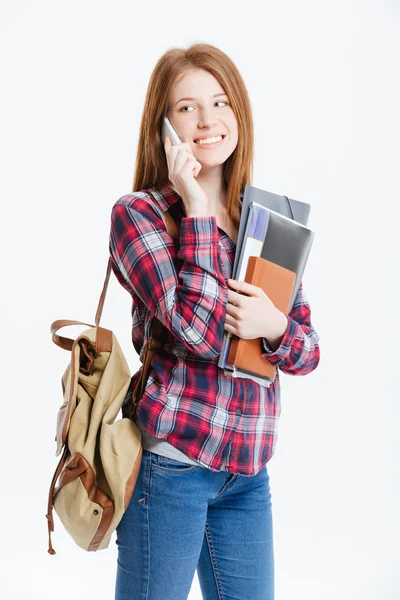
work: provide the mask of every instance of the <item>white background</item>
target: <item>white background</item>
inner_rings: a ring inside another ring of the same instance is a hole
[[[304,378],[281,374],[282,410],[276,453],[268,465],[273,503],[276,583],[276,600],[394,600],[400,597],[399,558],[400,519],[399,456],[399,294],[396,287],[399,264],[399,62],[400,50],[399,5],[393,1],[338,1],[222,2],[35,1],[3,1],[1,5],[1,113],[2,286],[1,501],[1,597],[5,599],[112,600],[114,592],[117,549],[113,538],[108,550],[88,554],[74,544],[55,514],[54,557],[47,554],[47,493],[56,464],[54,435],[57,412],[62,399],[61,378],[70,355],[53,344],[49,328],[52,321],[63,318],[93,322],[106,270],[111,207],[120,196],[131,191],[139,127],[148,80],[158,58],[170,47],[183,47],[198,41],[216,44],[236,62],[248,88],[256,122],[254,186],[311,203],[309,226],[317,233],[302,283],[312,309],[312,322],[320,336],[321,360],[317,369]],[[112,275],[101,323],[116,334],[134,373],[140,364],[131,343],[131,298]],[[189,599],[202,598],[196,574]],[[61,335],[76,337],[84,328],[63,329]]]

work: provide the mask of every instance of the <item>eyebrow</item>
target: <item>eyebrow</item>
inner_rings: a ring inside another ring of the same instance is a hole
[[[176,106],[179,102],[186,100],[184,101],[188,101],[196,100],[196,98],[189,97],[183,98],[182,98],[175,103]],[[227,96],[227,94],[225,93],[218,93],[212,96],[213,98],[220,96]]]

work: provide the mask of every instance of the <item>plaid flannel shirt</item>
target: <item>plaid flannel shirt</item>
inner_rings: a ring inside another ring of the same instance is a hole
[[[301,282],[279,347],[274,352],[265,338],[260,338],[260,354],[278,366],[274,382],[266,388],[249,379],[229,377],[217,364],[222,345],[228,295],[227,279],[231,277],[236,246],[229,236],[217,226],[216,217],[187,217],[182,199],[167,183],[160,189],[143,190],[121,196],[112,207],[109,247],[113,270],[119,282],[132,296],[132,343],[142,362],[145,345],[149,337],[151,321],[154,315],[168,330],[166,345],[155,355],[145,391],[137,407],[137,417],[151,435],[164,439],[200,464],[213,470],[224,470],[249,476],[256,474],[273,456],[277,439],[278,420],[281,412],[279,371],[292,375],[306,375],[316,368],[320,360],[319,337],[311,323],[311,311]],[[178,251],[173,240],[168,234],[162,212],[168,208],[180,231],[180,243]]]

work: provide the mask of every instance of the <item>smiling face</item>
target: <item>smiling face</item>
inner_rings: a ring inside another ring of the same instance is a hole
[[[184,72],[171,88],[168,100],[168,109],[167,116],[182,142],[190,143],[191,152],[204,168],[217,166],[223,164],[236,148],[238,139],[238,133],[237,122],[227,96],[217,79],[209,72],[203,69],[195,69]],[[201,139],[214,138],[222,135],[224,139],[215,143],[201,145],[195,142]]]

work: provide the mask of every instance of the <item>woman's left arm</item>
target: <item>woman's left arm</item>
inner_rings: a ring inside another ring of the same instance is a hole
[[[305,375],[316,369],[320,360],[319,337],[312,325],[311,320],[311,311],[309,303],[303,290],[302,282],[300,282],[299,288],[292,308],[288,316],[284,313],[287,320],[286,328],[281,339],[278,339],[278,347],[274,342],[272,346],[265,337],[261,337],[261,356],[268,359],[284,373],[294,375]]]

